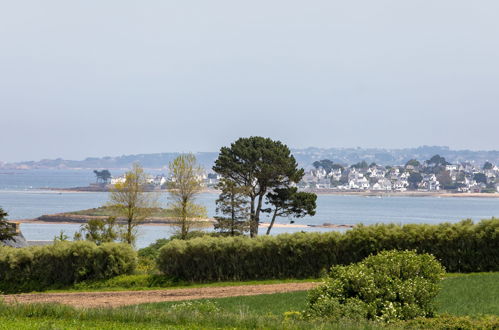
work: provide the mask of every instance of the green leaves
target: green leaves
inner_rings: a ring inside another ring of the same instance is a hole
[[[292,183],[296,183],[300,181],[304,174],[304,169],[299,169],[295,159],[292,155],[288,147],[279,141],[274,141],[269,138],[257,137],[251,137],[247,138],[241,138],[236,141],[229,147],[222,147],[218,158],[215,162],[213,170],[224,178],[232,181],[237,185],[241,187],[249,187],[248,194],[251,206],[250,215],[251,227],[250,232],[252,237],[258,235],[258,230],[259,216],[262,209],[262,201],[265,194],[272,189],[289,187]]]
[[[428,254],[419,255],[412,251],[384,251],[376,255],[368,257],[361,262],[347,266],[334,266],[323,284],[309,293],[308,316],[339,319],[357,314],[358,317],[388,322],[396,320],[404,320],[422,317],[432,316],[434,312],[434,306],[432,302],[439,290],[438,284],[444,274],[444,269],[434,257]]]

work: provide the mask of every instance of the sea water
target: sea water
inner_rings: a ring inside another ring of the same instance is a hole
[[[499,215],[499,198],[411,197],[394,196],[380,198],[376,197],[332,195],[318,195],[316,216],[298,219],[278,218],[277,223],[287,224],[293,219],[295,224],[312,225],[321,225],[325,223],[354,225],[355,224],[394,223],[398,224],[456,222],[468,218],[478,220]],[[108,201],[108,194],[101,192],[60,192],[42,189],[58,187],[64,188],[87,185],[96,178],[91,171],[46,170],[28,171],[0,171],[0,206],[9,213],[9,219],[32,219],[42,215],[100,207]],[[22,223],[21,229],[28,240],[51,240],[62,231],[71,238],[81,226],[77,224],[48,224]],[[168,237],[172,234],[170,226],[140,226],[137,247],[144,247],[158,239]],[[218,196],[212,193],[203,193],[198,196],[198,202],[206,207],[210,217],[215,216],[215,201]],[[325,231],[334,229],[316,227],[294,228],[276,228],[271,229],[273,234],[301,231]],[[159,201],[165,208],[168,204],[167,193],[161,193]],[[262,221],[269,221],[264,215]]]

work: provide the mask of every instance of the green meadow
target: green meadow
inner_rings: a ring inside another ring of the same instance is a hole
[[[306,307],[306,292],[281,293],[277,294],[178,302],[153,303],[110,309],[105,308],[93,309],[78,309],[57,305],[13,305],[0,304],[0,329],[140,329],[231,328],[254,329],[337,329],[428,328],[467,329],[499,327],[499,273],[479,273],[473,274],[447,276],[441,283],[442,289],[436,300],[438,314],[437,318],[387,324],[364,321],[343,320],[337,323],[331,323],[324,320],[303,320],[298,317],[298,312]]]

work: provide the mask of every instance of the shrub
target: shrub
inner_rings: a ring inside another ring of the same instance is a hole
[[[41,290],[51,287],[61,287],[88,280],[104,279],[133,272],[136,266],[136,254],[128,244],[106,243],[98,246],[93,243],[81,241],[83,242],[58,242],[52,245],[21,248],[0,247],[0,291],[8,293],[13,292]]]
[[[186,241],[174,240],[164,245],[159,251],[157,261],[159,270],[168,276],[187,281],[225,281],[240,280],[319,277],[321,273],[334,265],[346,265],[360,261],[368,256],[386,250],[414,250],[419,253],[428,253],[434,255],[449,272],[470,272],[499,271],[499,220],[494,218],[474,224],[470,219],[454,224],[445,223],[437,225],[415,224],[406,225],[382,224],[367,226],[359,226],[342,234],[336,232],[283,234],[275,236],[263,236],[252,239],[245,237],[209,237],[197,238]]]
[[[439,290],[439,282],[445,272],[440,263],[432,256],[428,254],[417,254],[412,251],[384,251],[377,255],[371,256],[358,263],[347,266],[333,266],[329,275],[320,286],[310,291],[308,299],[308,306],[307,315],[314,317],[323,317],[338,320],[344,318],[356,318],[387,321],[402,320],[433,316],[434,306],[432,302]]]
[[[317,277],[331,265],[337,263],[336,256],[340,234],[336,233],[321,234],[317,233],[297,233],[295,234],[284,234],[276,236],[263,236],[252,239],[245,237],[205,237],[188,240],[174,240],[162,247],[159,252],[158,267],[164,274],[177,279],[192,281],[223,281],[255,279],[284,278],[298,278]]]

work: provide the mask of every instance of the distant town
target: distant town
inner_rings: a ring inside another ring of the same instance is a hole
[[[303,190],[339,192],[402,192],[409,191],[432,192],[442,191],[458,193],[499,193],[499,166],[488,161],[479,166],[471,162],[460,162],[453,165],[440,155],[435,155],[429,159],[422,162],[412,159],[401,165],[391,166],[384,166],[363,161],[351,165],[336,163],[328,159],[317,161],[306,171],[304,176],[297,186]],[[94,171],[97,176],[97,186],[106,186],[125,181],[124,176],[113,177],[108,170]],[[148,177],[149,190],[158,190],[165,189],[169,177],[164,174]],[[207,188],[216,188],[219,179],[218,174],[206,171],[201,178]]]

